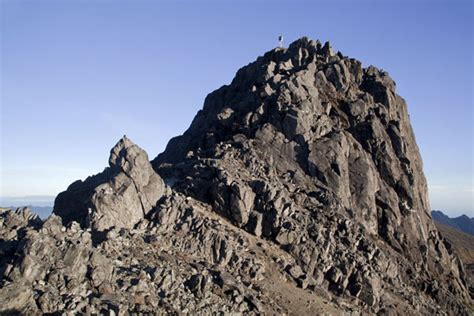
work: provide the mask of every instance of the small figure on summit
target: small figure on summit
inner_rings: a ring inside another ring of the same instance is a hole
[[[281,34],[278,38],[279,43],[278,46],[279,48],[283,48],[283,37]]]

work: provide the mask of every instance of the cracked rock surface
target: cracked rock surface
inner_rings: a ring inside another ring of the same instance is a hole
[[[363,68],[360,62],[333,50],[329,44],[302,38],[286,48],[273,49],[238,71],[233,81],[208,95],[203,106],[186,132],[170,141],[165,151],[150,163],[145,152],[124,136],[111,151],[109,166],[102,173],[74,183],[56,198],[54,214],[43,223],[26,209],[0,212],[0,298],[2,311],[34,314],[67,312],[88,314],[109,313],[127,315],[136,313],[207,314],[326,314],[333,315],[400,314],[468,315],[474,312],[463,265],[433,225],[422,164],[404,100],[396,94],[394,82],[387,73],[374,67]]]
[[[99,174],[88,178],[83,182],[78,180],[56,198],[54,212],[62,218],[65,224],[76,221],[97,231],[106,231],[112,227],[123,228],[133,228],[154,206],[158,200],[163,195],[165,187],[162,179],[152,168],[145,151],[136,145],[125,136],[110,150],[109,167]]]

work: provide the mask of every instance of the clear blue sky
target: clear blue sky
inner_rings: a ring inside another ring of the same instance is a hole
[[[388,71],[397,83],[398,93],[407,100],[418,143],[421,150],[429,183],[432,208],[442,209],[453,215],[473,212],[473,8],[471,1],[263,1],[39,1],[15,1],[1,0],[1,196],[55,195],[75,180],[99,172],[106,166],[109,150],[124,133],[146,150],[151,159],[163,150],[168,140],[186,129],[208,93],[231,81],[237,69],[276,46],[277,35],[284,34],[286,43],[303,36],[332,42],[334,48],[345,54]]]

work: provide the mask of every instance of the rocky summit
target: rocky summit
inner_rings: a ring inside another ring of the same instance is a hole
[[[124,136],[111,151],[109,165],[102,173],[74,183],[56,198],[53,215],[43,222],[25,210],[0,212],[0,299],[2,312],[29,314],[57,313],[126,315],[131,314],[231,314],[357,315],[376,314],[399,315],[472,315],[474,311],[463,265],[433,224],[421,160],[404,100],[396,94],[396,85],[386,72],[373,67],[364,68],[360,62],[333,50],[330,44],[301,38],[286,48],[276,48],[239,70],[231,83],[209,94],[187,131],[169,142],[164,152],[150,162],[146,153]]]

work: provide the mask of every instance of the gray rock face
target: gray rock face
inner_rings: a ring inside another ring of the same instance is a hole
[[[102,173],[87,179],[83,182],[73,183],[66,192],[61,193],[56,199],[54,213],[60,215],[66,224],[73,220],[77,221],[98,231],[105,231],[112,227],[123,228],[131,228],[144,218],[145,214],[152,209],[158,200],[164,194],[165,187],[161,178],[151,167],[146,152],[133,143],[124,136],[111,150],[109,161],[109,168]]]
[[[291,44],[288,49],[274,49],[239,71],[231,84],[212,92],[186,132],[170,141],[165,151],[150,163],[145,152],[124,137],[112,150],[108,167],[102,173],[73,184],[56,198],[54,215],[45,222],[28,221],[29,215],[11,212],[1,213],[0,301],[6,302],[0,311],[34,314],[63,312],[93,314],[212,314],[216,313],[330,315],[400,314],[473,314],[473,303],[466,286],[464,269],[458,258],[452,255],[432,222],[421,160],[410,124],[405,101],[395,93],[395,84],[386,73],[373,67],[363,68],[360,62],[337,53],[330,46],[303,38]],[[99,241],[93,238],[98,232],[103,236]]]
[[[418,293],[421,286],[430,298],[449,309],[456,309],[470,301],[460,262],[449,255],[430,217],[426,182],[422,169],[422,163],[410,123],[405,102],[395,91],[395,84],[388,74],[373,67],[363,68],[360,62],[334,52],[330,46],[303,38],[295,42],[287,49],[274,49],[239,71],[232,83],[210,94],[188,130],[182,136],[172,139],[164,152],[153,161],[154,168],[165,178],[174,177],[173,189],[214,206],[215,210],[238,226],[243,226],[249,232],[278,244],[296,259],[306,275],[317,280],[317,285],[337,295],[350,295],[375,311],[386,310],[404,300],[403,296]],[[420,299],[410,308],[428,311],[431,303]],[[246,204],[234,194],[241,191],[252,192]],[[401,287],[407,289],[397,298],[389,293],[399,293]],[[456,275],[457,281],[450,281],[448,275]]]

